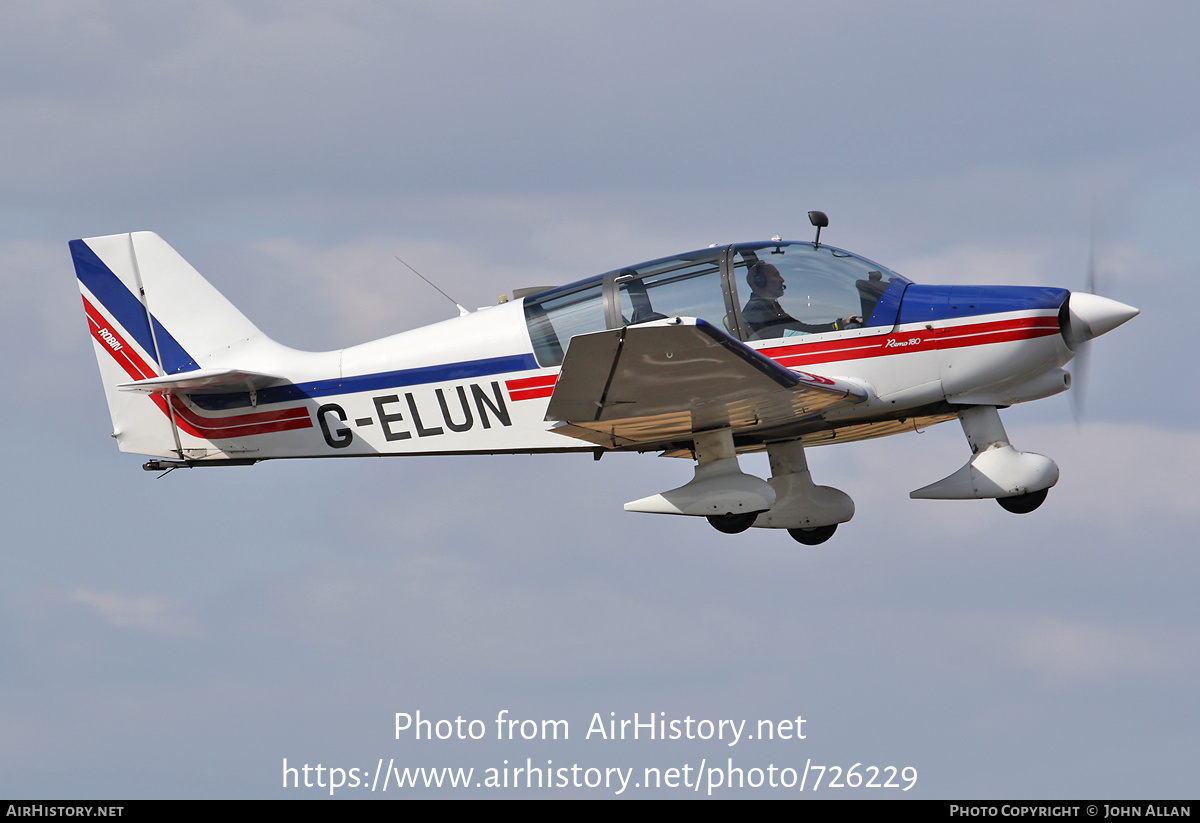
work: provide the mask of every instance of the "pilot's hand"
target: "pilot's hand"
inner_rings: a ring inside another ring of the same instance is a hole
[[[843,329],[863,328],[864,321],[861,315],[853,315],[839,322],[840,328]]]

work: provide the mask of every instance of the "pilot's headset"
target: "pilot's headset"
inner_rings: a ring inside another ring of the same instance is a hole
[[[756,259],[748,266],[747,281],[753,290],[760,290],[765,288],[769,282],[765,270],[765,265],[763,261]]]

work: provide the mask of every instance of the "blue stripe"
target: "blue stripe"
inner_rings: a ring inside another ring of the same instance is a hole
[[[153,354],[154,348],[145,307],[98,257],[83,240],[74,240],[69,243],[78,279],[83,283],[128,335],[134,338],[144,351]]]
[[[333,395],[385,390],[410,386],[470,379],[539,368],[533,354],[522,354],[355,376],[265,388],[257,392],[257,405],[263,405],[316,398]],[[223,394],[192,394],[188,397],[196,405],[207,410],[221,410],[251,406],[248,392]]]
[[[901,304],[899,320],[901,324],[930,322],[997,313],[1034,310],[1059,309],[1071,292],[1065,289],[1045,287],[995,286],[933,286],[912,284],[905,290]]]
[[[78,278],[117,322],[139,345],[142,349],[153,357],[155,353],[154,339],[157,339],[162,368],[166,374],[195,370],[198,366],[195,361],[160,323],[156,318],[149,317],[144,305],[107,266],[83,240],[72,240],[69,244]],[[149,321],[153,322],[154,334],[152,338]]]
[[[196,370],[200,367],[167,330],[151,315],[163,368],[165,374],[173,374]]]

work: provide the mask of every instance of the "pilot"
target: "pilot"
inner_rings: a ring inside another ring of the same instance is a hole
[[[746,279],[753,295],[743,309],[743,319],[749,330],[749,339],[760,339],[783,336],[788,332],[807,334],[841,330],[862,324],[862,317],[854,316],[824,324],[810,324],[797,320],[787,313],[778,302],[786,288],[786,283],[776,266],[757,259],[748,266]]]

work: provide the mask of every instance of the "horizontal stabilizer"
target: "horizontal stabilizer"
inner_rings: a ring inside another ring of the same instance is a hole
[[[288,382],[285,378],[241,370],[201,369],[177,374],[117,384],[117,388],[123,391],[170,394],[177,393],[210,394],[255,391],[263,388]]]
[[[863,387],[841,380],[791,371],[701,319],[676,318],[572,337],[545,419],[561,422],[555,431],[610,447],[689,439],[692,432],[730,427],[735,433],[763,430],[819,414],[835,406],[856,404],[868,398]]]

